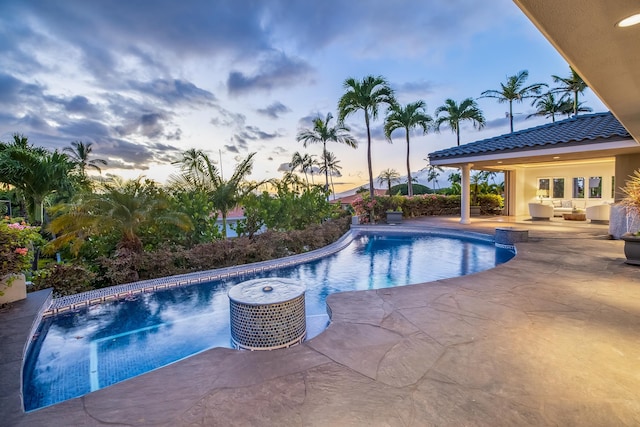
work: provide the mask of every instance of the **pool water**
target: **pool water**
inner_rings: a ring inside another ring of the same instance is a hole
[[[235,277],[230,280],[205,283],[140,294],[127,299],[112,301],[43,319],[37,338],[32,344],[24,366],[24,401],[26,410],[33,410],[85,394],[163,366],[213,347],[231,347],[228,289],[242,281],[263,277],[282,277],[294,279],[307,287],[305,296],[307,323],[307,339],[312,338],[324,330],[329,322],[325,302],[327,295],[342,291],[376,289],[425,282],[483,271],[508,260],[514,255],[512,251],[495,247],[491,242],[425,235],[363,233],[356,236],[349,246],[333,255],[311,262],[265,272]]]

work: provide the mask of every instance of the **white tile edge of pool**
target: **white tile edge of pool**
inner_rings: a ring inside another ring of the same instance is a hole
[[[496,246],[505,249],[515,250],[514,246],[495,243],[493,235],[450,229],[417,227],[407,226],[398,227],[394,226],[378,225],[374,226],[354,226],[335,242],[319,249],[304,253],[277,259],[178,275],[129,283],[85,292],[53,299],[43,306],[42,317],[46,317],[87,306],[118,299],[141,293],[223,279],[245,274],[271,270],[312,261],[336,253],[349,245],[356,236],[362,233],[390,232],[399,233],[425,234],[438,236],[462,238],[487,242],[494,242]]]

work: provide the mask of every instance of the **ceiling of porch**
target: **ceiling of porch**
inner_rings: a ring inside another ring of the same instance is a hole
[[[636,0],[561,0],[513,0],[584,80],[623,125],[636,141],[640,141],[640,57],[638,53],[640,37],[640,25],[620,29],[616,24],[622,19],[640,12],[640,3]]]

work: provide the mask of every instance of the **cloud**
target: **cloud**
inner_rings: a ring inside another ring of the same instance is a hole
[[[424,97],[427,95],[432,95],[434,92],[434,88],[436,85],[432,82],[424,80],[418,80],[420,81],[405,82],[394,87],[396,94],[400,96],[405,95],[410,95],[415,98],[416,96],[420,97]]]
[[[191,105],[211,105],[216,99],[212,92],[199,88],[193,83],[177,79],[170,80],[164,79],[154,79],[156,80],[146,82],[132,81],[127,82],[130,88],[163,101],[172,106],[176,104]]]
[[[275,119],[279,118],[280,115],[291,111],[287,106],[278,101],[277,101],[264,108],[255,110],[260,114]]]
[[[239,95],[258,90],[270,91],[272,89],[279,87],[289,87],[294,84],[299,84],[307,81],[311,73],[311,68],[306,62],[299,58],[291,58],[282,52],[272,52],[261,60],[258,66],[259,72],[249,75],[239,71],[230,71],[227,81],[227,88],[230,95]]]
[[[235,113],[228,110],[218,105],[214,105],[213,107],[218,113],[218,117],[213,117],[209,122],[215,126],[224,127],[243,127],[246,121],[246,116],[240,113]]]
[[[277,156],[282,155],[288,152],[288,150],[281,146],[275,146],[277,147],[273,148],[272,153]]]
[[[5,104],[15,104],[20,102],[23,98],[40,97],[45,89],[44,87],[40,85],[27,83],[11,75],[3,73],[0,73],[0,103]]]
[[[147,138],[154,139],[161,137],[164,133],[165,123],[168,119],[167,114],[160,112],[150,112],[150,111],[130,115],[124,124],[114,127],[119,136],[123,137],[124,136],[141,135]]]
[[[298,120],[298,127],[303,128],[309,128],[313,127],[314,123],[315,120],[320,117],[324,120],[326,117],[326,115],[324,115],[319,112],[314,112],[302,117]]]
[[[268,133],[262,130],[255,126],[246,126],[243,131],[239,134],[242,138],[253,140],[267,140],[275,138],[281,135],[276,132],[272,133]]]
[[[281,163],[277,170],[279,172],[288,172],[292,170],[291,164],[287,162],[287,163]]]

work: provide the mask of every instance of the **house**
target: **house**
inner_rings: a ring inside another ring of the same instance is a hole
[[[469,224],[470,169],[500,171],[505,171],[505,213],[509,215],[528,215],[528,204],[538,198],[569,200],[578,208],[603,201],[619,201],[623,196],[619,189],[640,164],[640,55],[635,55],[640,34],[640,25],[624,28],[615,25],[622,19],[640,11],[636,1],[629,0],[613,2],[598,0],[586,2],[579,0],[513,0],[577,72],[609,109],[610,113],[582,115],[565,120],[428,154],[430,163],[437,166],[458,167],[462,173],[462,200],[461,223]]]
[[[434,152],[429,154],[429,164],[462,168],[463,182],[471,169],[505,172],[505,215],[528,215],[528,203],[542,200],[571,202],[571,207],[582,209],[597,204],[612,202],[620,197],[617,183],[622,183],[629,174],[628,166],[640,165],[640,146],[614,116],[609,112],[584,115],[535,127]]]

